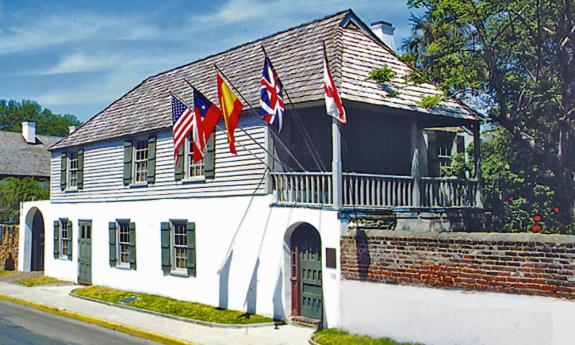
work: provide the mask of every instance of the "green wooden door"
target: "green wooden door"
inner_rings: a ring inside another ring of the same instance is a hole
[[[91,221],[80,220],[79,225],[79,252],[78,263],[79,267],[78,276],[78,283],[82,284],[91,285],[92,283],[92,272],[91,267],[92,263],[92,259],[91,250],[92,252],[91,244],[92,226]]]
[[[293,233],[296,237],[296,243],[298,255],[298,259],[299,273],[298,277],[299,283],[299,291],[300,315],[318,320],[322,319],[323,304],[322,281],[321,239],[318,232],[314,229],[310,227],[305,227],[302,229],[298,229]]]

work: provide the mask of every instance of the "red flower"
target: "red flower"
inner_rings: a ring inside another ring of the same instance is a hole
[[[513,196],[509,196],[507,199],[509,203],[512,203],[514,200]]]
[[[542,220],[542,216],[538,214],[534,216],[533,219],[535,222],[540,222]]]
[[[553,213],[557,215],[558,213],[559,215],[559,209],[560,211],[559,207],[555,207],[554,209],[553,207]]]
[[[532,231],[535,232],[540,232],[542,230],[542,226],[538,224],[536,224],[532,226]]]

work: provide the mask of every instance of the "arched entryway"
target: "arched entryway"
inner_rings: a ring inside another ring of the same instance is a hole
[[[44,271],[45,235],[44,217],[38,208],[34,207],[28,211],[26,218],[26,235],[29,236],[29,262],[29,267],[27,264],[24,269],[29,268],[30,271]]]
[[[321,242],[321,238],[319,232],[312,226],[306,223],[302,223],[293,231],[290,240],[290,266],[292,306],[292,316],[302,316],[318,320],[322,320],[323,308],[322,271]]]

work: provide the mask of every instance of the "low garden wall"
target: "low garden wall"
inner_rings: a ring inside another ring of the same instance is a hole
[[[357,230],[341,239],[341,267],[343,279],[392,284],[401,284],[431,287],[545,296],[575,299],[575,236],[526,234],[450,233],[425,233],[417,234],[405,232],[369,231]]]
[[[575,236],[528,234],[446,233],[419,233],[373,230],[354,230],[341,238],[340,260],[342,281],[340,286],[341,328],[353,332],[375,336],[383,336],[430,345],[506,345],[511,344],[534,345],[571,345],[575,336],[575,329],[569,321],[575,319]]]
[[[18,233],[19,229],[18,225],[0,225],[0,270],[13,270],[17,268],[18,251],[19,235]]]

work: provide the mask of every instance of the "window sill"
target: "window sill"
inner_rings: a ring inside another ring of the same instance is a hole
[[[187,269],[186,271],[183,271],[173,270],[168,273],[172,276],[186,278],[190,277],[191,276],[187,273]]]
[[[63,191],[66,193],[73,193],[78,192],[78,188],[76,187],[69,187],[71,188],[67,188]]]
[[[202,183],[206,181],[206,180],[205,176],[198,176],[196,177],[190,177],[183,179],[182,178],[182,183],[185,184],[198,183]]]
[[[134,182],[129,185],[130,188],[143,188],[148,186],[148,182]]]
[[[64,256],[60,256],[59,255],[58,260],[67,261],[72,261],[71,256],[66,255]]]
[[[117,264],[116,267],[117,269],[126,270],[131,270],[130,264]]]

